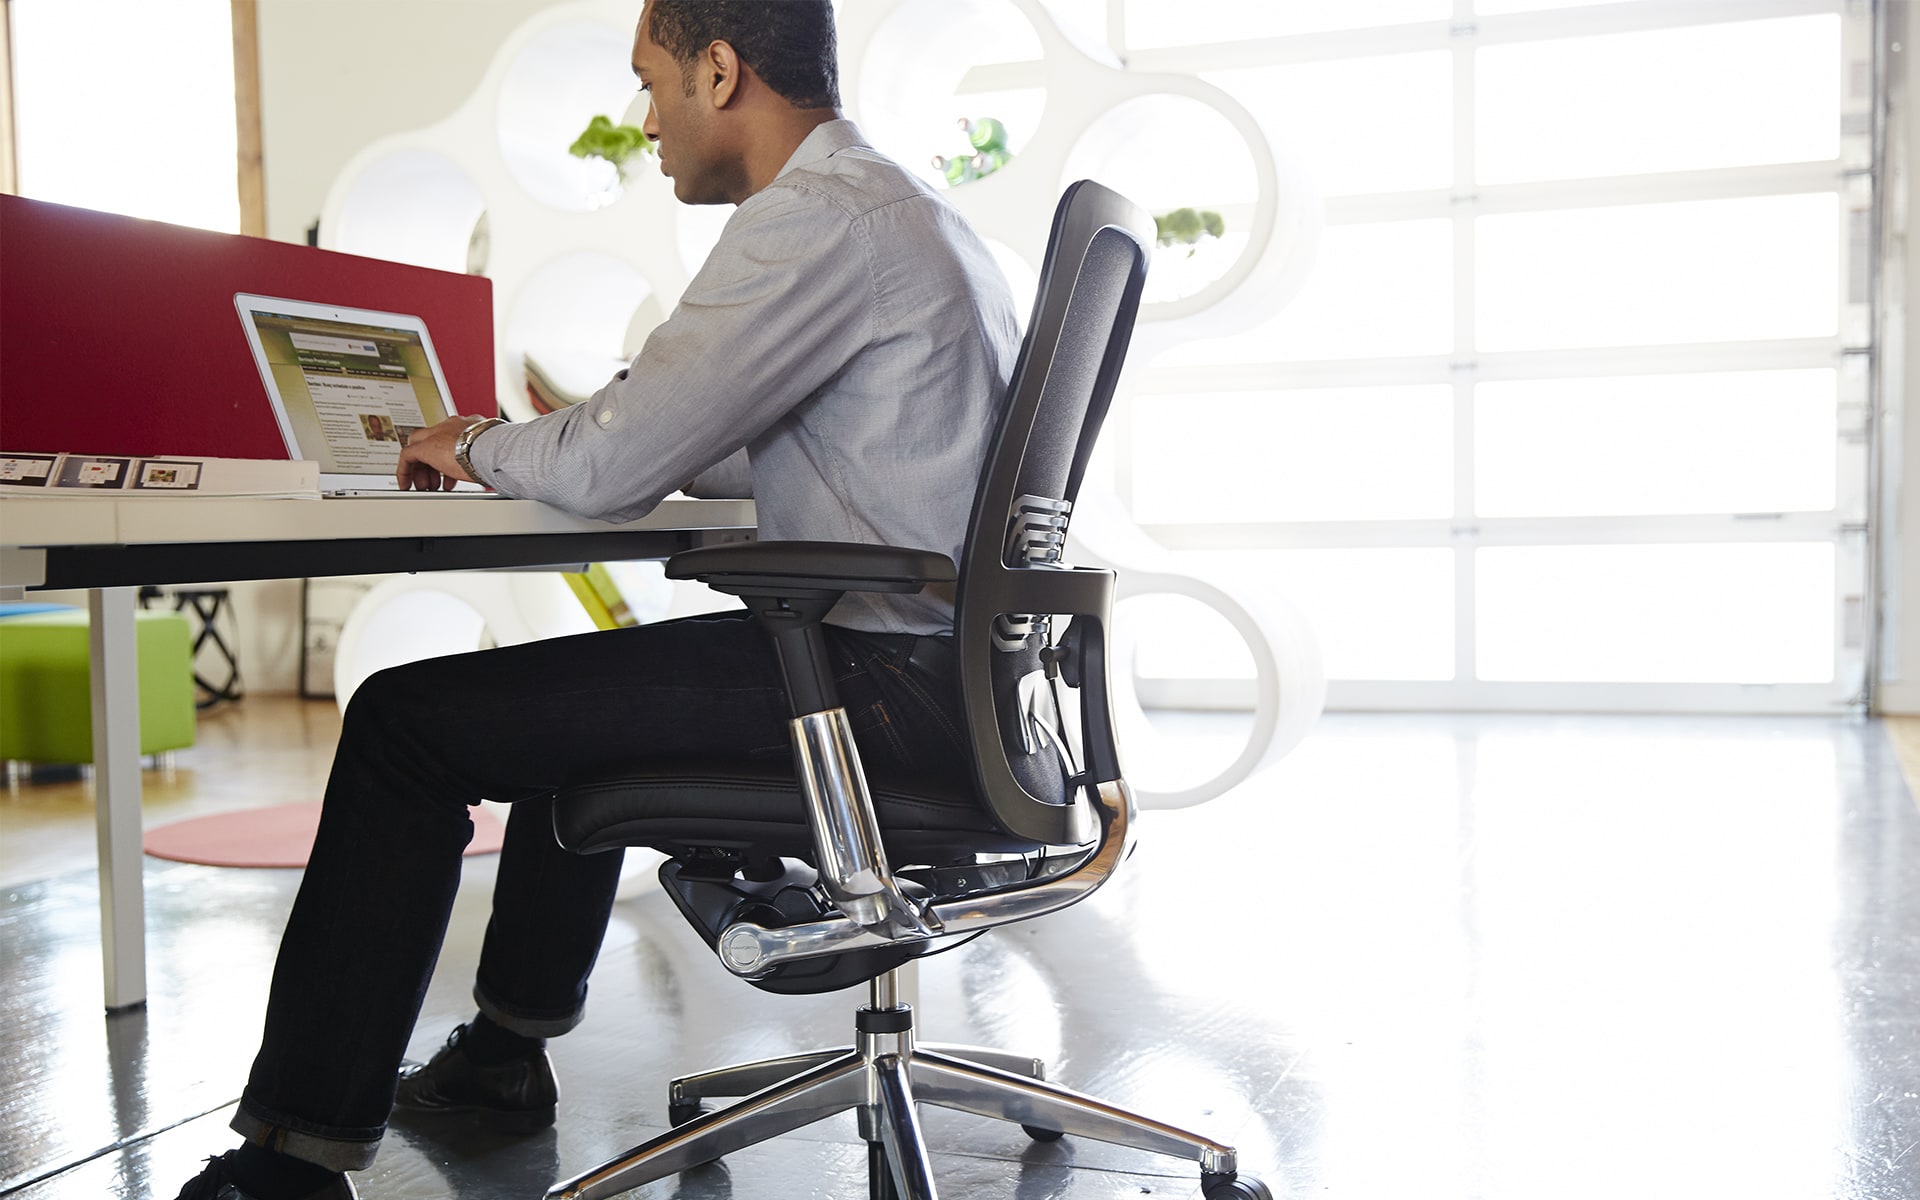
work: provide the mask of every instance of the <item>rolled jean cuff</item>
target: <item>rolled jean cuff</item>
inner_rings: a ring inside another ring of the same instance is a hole
[[[335,1171],[360,1171],[372,1166],[386,1128],[345,1130],[332,1129],[278,1114],[268,1114],[258,1110],[250,1111],[251,1102],[243,1098],[229,1126],[251,1143]]]
[[[473,990],[473,997],[480,1012],[496,1024],[523,1037],[544,1038],[561,1036],[579,1025],[584,1017],[584,1005],[563,1014],[532,1013],[505,1005],[488,993],[477,981]]]

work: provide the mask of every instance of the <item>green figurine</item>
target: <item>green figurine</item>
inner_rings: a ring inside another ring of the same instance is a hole
[[[1007,130],[999,119],[987,117],[976,120],[962,118],[957,124],[967,138],[973,154],[957,157],[935,156],[932,162],[935,169],[942,172],[949,185],[956,186],[984,177],[1004,167],[1014,157],[1007,147]]]

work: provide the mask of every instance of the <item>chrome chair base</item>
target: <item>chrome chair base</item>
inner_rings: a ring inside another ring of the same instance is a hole
[[[1235,1178],[1236,1156],[1232,1148],[1044,1081],[1044,1065],[1038,1060],[984,1048],[915,1045],[910,1007],[896,1003],[892,971],[873,980],[869,1005],[858,1012],[854,1047],[738,1065],[677,1079],[670,1086],[670,1114],[690,1118],[619,1157],[549,1189],[548,1200],[601,1200],[849,1110],[858,1111],[861,1135],[875,1148],[874,1162],[884,1159],[894,1194],[902,1200],[936,1200],[936,1190],[918,1115],[918,1105],[929,1104],[1018,1123],[1040,1138],[1069,1134],[1199,1161],[1207,1187]],[[719,1112],[697,1113],[701,1099],[746,1096]]]

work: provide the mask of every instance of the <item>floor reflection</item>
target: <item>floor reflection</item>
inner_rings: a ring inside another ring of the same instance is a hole
[[[1113,885],[1078,907],[923,962],[917,987],[925,1039],[998,1045],[1045,1058],[1056,1081],[1238,1145],[1244,1165],[1282,1196],[1806,1200],[1913,1200],[1920,1195],[1920,816],[1877,724],[1842,720],[1333,716],[1271,774],[1201,809],[1144,815],[1139,852]],[[153,997],[145,1015],[107,1020],[99,1012],[97,908],[90,875],[66,876],[1,892],[0,947],[11,985],[0,994],[0,1194],[25,1199],[171,1196],[196,1159],[232,1144],[223,1124],[251,1057],[271,955],[297,875],[148,864]],[[455,1118],[399,1125],[360,1184],[367,1197],[530,1196],[662,1129],[669,1076],[732,1062],[847,1043],[859,994],[773,997],[731,979],[655,888],[621,901],[595,976],[588,1022],[552,1048],[564,1090],[559,1128],[533,1138],[501,1141]],[[925,1116],[945,1197],[1195,1196],[1198,1178],[1185,1163],[1077,1139],[1049,1145],[982,1118],[932,1111]],[[646,1200],[857,1195],[865,1153],[847,1116],[639,1191]],[[470,1012],[471,971],[488,902],[491,864],[472,860],[414,1044],[424,1057]]]

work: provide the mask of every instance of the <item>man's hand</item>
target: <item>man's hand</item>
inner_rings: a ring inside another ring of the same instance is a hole
[[[410,433],[395,472],[400,490],[450,491],[461,481],[473,482],[472,478],[460,469],[454,458],[454,445],[466,427],[484,418],[473,416],[454,416],[434,425]]]

